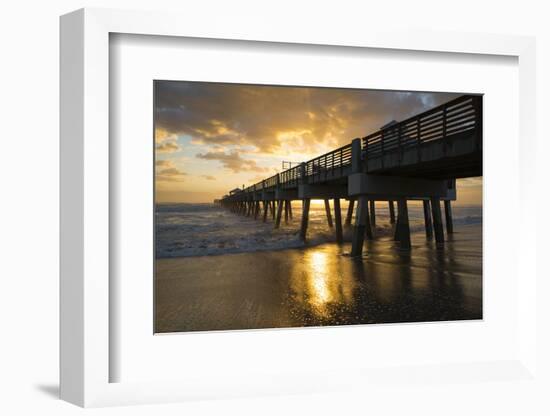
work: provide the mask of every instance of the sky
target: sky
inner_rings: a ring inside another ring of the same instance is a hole
[[[237,187],[248,186],[282,171],[282,161],[303,162],[350,142],[353,138],[366,136],[392,120],[400,121],[459,96],[449,93],[429,93],[306,87],[292,87],[175,81],[155,81],[155,178],[157,202],[211,202]],[[457,181],[458,203],[481,204],[481,177]]]

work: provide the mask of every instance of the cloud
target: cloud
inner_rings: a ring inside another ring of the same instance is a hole
[[[174,134],[167,131],[167,130],[160,127],[155,127],[155,143],[160,144],[167,141],[176,141],[178,136]]]
[[[209,175],[201,175],[201,177],[208,180],[212,180],[213,181],[217,179],[213,176]]]
[[[173,163],[169,160],[156,160],[155,165],[155,166],[160,167],[172,167],[173,165]]]
[[[172,141],[169,141],[158,144],[157,143],[156,150],[159,153],[173,153],[178,151],[182,149],[181,148],[176,142]]]
[[[254,160],[248,160],[241,158],[237,151],[232,151],[228,153],[222,152],[208,152],[203,154],[201,153],[197,154],[196,157],[201,159],[208,160],[215,160],[220,162],[225,168],[234,172],[235,173],[246,171],[261,172],[266,172],[270,169],[258,166]]]
[[[155,115],[155,123],[164,136],[168,137],[187,135],[192,138],[192,143],[210,146],[249,146],[255,151],[261,153],[299,152],[314,153],[322,148],[335,147],[349,142],[355,137],[361,137],[379,129],[383,125],[392,120],[402,120],[450,99],[457,95],[441,93],[420,93],[347,89],[286,87],[171,81],[164,81],[155,83],[157,90],[157,105]]]
[[[155,163],[156,167],[155,178],[157,182],[182,182],[187,174],[175,166],[172,161],[168,160],[157,160]]]

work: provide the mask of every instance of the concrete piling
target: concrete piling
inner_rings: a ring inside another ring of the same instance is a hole
[[[277,211],[276,220],[274,228],[279,228],[281,220],[282,213],[283,207],[283,200],[279,200],[278,203],[278,207]]]
[[[350,226],[351,224],[353,213],[355,200],[354,199],[350,199],[349,202],[346,217],[345,222],[345,226]]]
[[[374,228],[375,228],[376,224],[376,215],[375,204],[375,200],[371,200],[369,201],[370,209],[370,219],[371,227]]]
[[[433,238],[433,229],[431,217],[430,212],[430,201],[426,200],[423,200],[423,206],[424,216],[425,228],[426,236],[429,240]]]
[[[267,201],[263,201],[263,222],[265,223],[267,219],[268,209],[268,203]]]
[[[369,212],[368,201],[365,205],[366,216],[365,225],[365,235],[368,241],[369,240],[373,240],[374,238],[374,234],[370,216]]]
[[[365,234],[366,230],[366,223],[368,220],[368,201],[366,196],[360,196],[357,201],[357,205],[355,218],[355,222],[353,230],[352,242],[352,246],[351,257],[358,257],[362,255],[362,251],[363,247]]]
[[[440,198],[432,197],[431,199],[431,203],[433,222],[435,238],[437,245],[444,245],[444,234],[442,222],[441,208],[440,203]]]
[[[446,229],[448,234],[452,234],[453,232],[453,223],[452,216],[451,201],[449,200],[445,200],[444,203],[445,213],[445,217]]]
[[[303,203],[302,216],[300,234],[300,239],[305,242],[307,232],[309,213],[310,204],[310,200],[311,199],[307,198],[302,200],[302,205]]]
[[[333,228],[333,223],[331,214],[330,203],[328,199],[325,199],[324,202],[325,209],[327,220],[329,227]]]
[[[286,200],[284,202],[284,216],[285,224],[288,224],[289,214],[289,202],[290,201]]]
[[[402,198],[397,201],[398,207],[398,215],[399,217],[398,221],[399,223],[398,227],[399,231],[398,234],[398,238],[400,245],[402,249],[411,249],[410,231],[408,213],[407,199]]]
[[[396,220],[395,215],[394,201],[393,200],[389,200],[391,201],[388,201],[389,210],[390,218],[390,222],[391,224],[395,224]]]
[[[334,216],[335,222],[336,236],[336,240],[339,244],[343,242],[343,233],[342,226],[341,211],[340,200],[341,199],[338,198],[334,199],[334,210],[335,214]]]

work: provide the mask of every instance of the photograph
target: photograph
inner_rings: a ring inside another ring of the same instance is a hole
[[[316,327],[419,322],[483,320],[483,95],[460,92],[407,91],[165,80],[153,80],[154,212],[154,333],[165,333]]]

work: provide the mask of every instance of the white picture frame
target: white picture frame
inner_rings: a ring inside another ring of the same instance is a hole
[[[216,378],[195,376],[179,381],[135,382],[110,382],[109,367],[114,357],[109,347],[110,270],[109,247],[110,208],[109,203],[110,166],[109,147],[109,35],[113,33],[268,42],[345,47],[511,56],[518,58],[519,78],[520,195],[519,212],[527,212],[534,201],[533,183],[529,179],[535,167],[535,43],[533,38],[503,35],[428,32],[391,30],[386,31],[365,27],[355,27],[329,34],[322,28],[311,24],[308,30],[270,25],[240,25],[238,33],[231,22],[218,21],[215,26],[187,19],[182,26],[183,16],[177,14],[97,9],[83,9],[61,17],[61,367],[61,398],[81,406],[98,406],[176,401],[204,398],[252,396],[256,394],[298,393],[345,389],[354,384],[357,389],[379,383],[392,383],[395,377],[402,379],[412,372],[383,368],[363,373],[344,368],[330,371],[326,381],[320,382],[317,374],[299,374],[283,373],[246,381],[236,380],[234,374],[220,374]],[[537,218],[533,215],[521,215],[518,235],[519,265],[522,277],[517,295],[518,321],[518,355],[513,359],[500,362],[448,363],[424,368],[420,362],[411,379],[433,381],[435,374],[450,381],[480,382],[481,378],[471,375],[477,371],[493,372],[514,380],[536,379],[536,280],[534,240]],[[345,385],[339,381],[344,378],[349,381]]]

